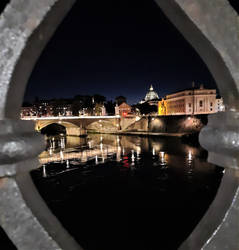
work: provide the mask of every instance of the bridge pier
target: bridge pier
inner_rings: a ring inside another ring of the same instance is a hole
[[[87,135],[87,131],[85,129],[78,127],[66,127],[66,135],[69,136],[83,136]]]

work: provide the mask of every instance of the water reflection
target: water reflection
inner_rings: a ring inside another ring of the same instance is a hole
[[[134,136],[91,134],[84,138],[59,136],[46,138],[47,142],[47,148],[40,156],[42,167],[33,172],[36,185],[40,188],[41,193],[56,214],[58,214],[70,233],[88,250],[105,249],[114,249],[114,247],[105,247],[108,241],[108,235],[115,238],[114,242],[125,242],[126,247],[131,241],[121,235],[127,227],[127,236],[134,234],[134,242],[138,242],[139,250],[158,249],[159,236],[161,249],[177,249],[180,244],[190,233],[203,215],[214,198],[222,176],[222,169],[206,162],[207,152],[199,146],[183,144],[179,138],[142,137]],[[88,242],[94,242],[94,239],[106,239],[100,248],[89,247]],[[156,232],[152,225],[159,225]],[[150,248],[148,246],[150,241],[154,245]],[[84,229],[90,225],[88,231]],[[96,228],[95,232],[92,232],[92,228]],[[76,200],[80,201],[78,206]],[[173,234],[174,241],[171,240]]]
[[[135,136],[127,136],[99,134],[91,134],[84,138],[66,136],[50,137],[46,138],[47,144],[46,150],[39,156],[40,162],[46,166],[53,162],[63,164],[65,161],[65,166],[66,170],[88,163],[96,165],[111,161],[122,163],[122,167],[134,171],[150,159],[152,166],[162,169],[172,168],[176,171],[184,171],[188,179],[192,179],[195,171],[204,171],[203,168],[207,169],[208,165],[205,161],[206,157],[206,153],[200,146],[191,146],[186,144],[182,144],[180,138],[139,137]],[[47,175],[45,167],[43,176]]]

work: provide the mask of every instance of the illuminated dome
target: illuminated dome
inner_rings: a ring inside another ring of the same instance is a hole
[[[145,101],[149,101],[157,99],[159,99],[159,98],[158,94],[154,91],[153,87],[151,84],[150,88],[145,97]]]

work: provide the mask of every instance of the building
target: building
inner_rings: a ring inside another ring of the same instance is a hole
[[[102,116],[106,116],[107,114],[105,106],[103,105],[101,109],[101,114]]]
[[[116,110],[119,111],[115,114],[117,115],[123,116],[125,117],[130,114],[132,110],[131,106],[127,104],[125,102],[123,103],[117,107],[116,105],[116,109],[117,108]]]
[[[158,103],[158,115],[166,115],[166,101],[162,98]]]
[[[119,111],[119,107],[117,103],[116,102],[115,111],[115,115],[119,115],[120,114]]]
[[[29,107],[22,107],[21,109],[20,116],[21,118],[31,116],[29,117],[36,116],[36,113],[33,107],[31,106]]]
[[[223,98],[217,98],[216,101],[216,108],[217,112],[221,112],[225,111],[225,106],[223,102]]]
[[[71,116],[72,114],[72,106],[71,104],[63,103],[58,103],[56,104],[52,105],[54,106],[48,106],[50,107],[46,110],[50,113],[45,114],[47,115],[45,116],[52,116],[50,115],[61,116]]]
[[[205,89],[201,84],[199,89],[193,88],[182,91],[168,95],[163,99],[158,102],[158,115],[182,115],[205,114],[209,114],[218,112],[216,97],[216,89]]]
[[[148,103],[151,105],[158,105],[159,97],[156,91],[154,91],[152,84],[151,85],[147,93],[146,94],[145,98],[141,101],[140,100],[140,104],[147,102]]]

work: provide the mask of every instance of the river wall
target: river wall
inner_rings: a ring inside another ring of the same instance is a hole
[[[199,115],[189,116],[183,115],[180,115],[176,116],[161,116],[153,117],[147,116],[143,117],[138,121],[130,125],[126,128],[123,130],[126,132],[141,132],[139,131],[146,132],[167,133],[195,133],[200,131],[202,127],[206,125],[208,120],[207,117],[209,115]]]

